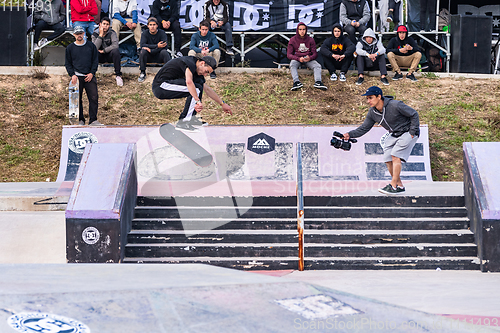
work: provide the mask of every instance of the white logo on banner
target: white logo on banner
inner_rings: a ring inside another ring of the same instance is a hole
[[[256,4],[252,5],[242,2],[234,2],[234,13],[233,26],[235,31],[261,30],[264,29],[269,28],[269,22],[263,22],[269,20],[269,5],[265,4]],[[259,23],[262,17],[262,21],[259,25]]]
[[[309,27],[321,27],[321,18],[323,15],[324,7],[324,3],[316,3],[318,4],[304,5],[289,5],[289,20],[287,23],[287,29],[296,29],[299,22],[303,22]]]
[[[180,9],[180,17],[179,21],[182,28],[189,29],[193,28],[194,25],[198,26],[201,21],[203,20],[204,16],[203,7],[206,1],[187,0],[189,1],[182,1]]]

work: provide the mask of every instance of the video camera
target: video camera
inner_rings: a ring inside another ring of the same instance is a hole
[[[333,136],[330,142],[330,145],[337,149],[341,149],[347,151],[351,150],[351,142],[356,144],[357,140],[355,139],[344,140],[343,137],[344,137],[342,133],[335,131],[334,130],[333,135]],[[340,140],[335,137],[341,138],[341,140]]]

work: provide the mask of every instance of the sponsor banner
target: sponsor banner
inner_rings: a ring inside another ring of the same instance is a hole
[[[282,1],[278,0],[248,0],[244,1],[227,1],[230,7],[229,17],[233,27],[233,31],[295,31],[296,27],[299,22],[303,22],[315,31],[331,31],[332,24],[339,21],[339,16],[340,0],[334,0],[330,1],[322,0],[286,0]],[[181,28],[186,29],[195,29],[203,19],[203,7],[206,1],[204,0],[182,0],[180,3],[180,20]],[[146,24],[151,11],[152,0],[138,0],[138,4],[139,20],[141,24]]]

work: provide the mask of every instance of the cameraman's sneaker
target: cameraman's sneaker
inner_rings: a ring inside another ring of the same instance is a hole
[[[406,77],[407,78],[411,80],[413,82],[419,81],[415,78],[415,77],[413,73],[409,74],[407,74]]]
[[[380,192],[384,194],[391,195],[395,195],[399,193],[401,193],[396,190],[398,189],[394,189],[391,184],[388,184],[388,185],[378,190]]]
[[[325,91],[328,89],[322,82],[323,81],[316,81],[314,85],[314,89],[315,88]]]
[[[332,81],[337,81],[337,76],[335,72],[331,74],[330,79]]]
[[[295,91],[303,87],[303,84],[299,81],[295,81],[293,84],[293,85],[291,89],[291,91]]]
[[[388,85],[389,85],[389,83],[386,77],[384,77],[379,80],[383,83],[381,84]]]
[[[346,77],[344,73],[341,72],[339,76],[339,80],[342,82],[345,82],[346,81]]]
[[[360,85],[363,84],[364,80],[364,79],[365,78],[360,76],[356,82],[356,85]]]

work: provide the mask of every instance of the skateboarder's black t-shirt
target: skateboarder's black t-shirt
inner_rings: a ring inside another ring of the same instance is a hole
[[[204,76],[197,74],[196,67],[196,62],[198,58],[191,56],[183,56],[185,57],[176,58],[169,61],[159,70],[155,77],[153,81],[153,86],[158,86],[167,81],[172,80],[178,79],[185,78],[185,72],[186,68],[189,68],[193,75],[193,81],[196,83],[204,84],[205,80]]]

